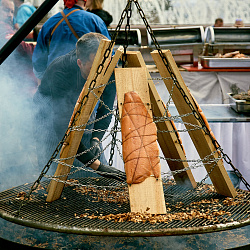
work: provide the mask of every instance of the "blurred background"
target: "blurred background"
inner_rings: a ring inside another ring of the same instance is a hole
[[[187,25],[198,25],[196,24],[212,25],[215,19],[219,17],[224,19],[224,25],[233,25],[237,18],[242,18],[245,24],[250,23],[250,14],[249,10],[250,4],[250,0],[202,0],[204,1],[196,0],[146,0],[140,1],[138,1],[146,16],[150,24]],[[127,1],[125,0],[106,0],[104,3],[104,9],[113,15],[113,25],[118,24],[122,11],[126,5]],[[58,2],[50,12],[48,16],[52,15],[63,9],[63,0],[59,0]],[[132,24],[142,24],[142,20],[140,19],[139,14],[135,15],[132,15]],[[44,0],[29,0],[37,8]]]

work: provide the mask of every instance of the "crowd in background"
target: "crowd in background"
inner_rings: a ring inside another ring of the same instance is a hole
[[[222,18],[217,18],[215,21],[214,25],[212,26],[215,27],[224,27],[224,22]],[[244,23],[242,19],[240,18],[238,18],[235,20],[234,27],[244,27]]]

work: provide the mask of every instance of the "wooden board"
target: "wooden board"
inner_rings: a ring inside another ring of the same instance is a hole
[[[220,160],[216,163],[205,164],[205,167],[208,173],[209,173],[212,168],[213,170],[210,175],[210,178],[217,192],[220,194],[231,197],[235,197],[237,193],[229,177],[225,168],[222,160]],[[201,159],[206,158],[209,154],[212,161],[219,157],[219,153],[217,151],[214,155],[213,153],[216,149],[212,142],[210,136],[206,134],[202,129],[197,130],[189,131],[189,134],[192,140]],[[163,52],[167,59],[170,68],[174,74],[180,85],[180,86],[190,102],[196,110],[196,112],[199,112],[189,91],[183,80],[181,75],[175,62],[170,51],[168,50]],[[191,108],[186,102],[183,96],[176,86],[173,92],[172,98],[178,111],[180,115],[191,113]],[[158,51],[153,51],[151,54],[160,73],[162,78],[171,77],[159,54]],[[200,122],[192,115],[181,118],[186,123],[192,124],[201,127]],[[172,79],[164,79],[164,82],[169,92],[171,91],[173,83]],[[187,129],[193,129],[193,126],[186,124],[185,125]]]
[[[168,165],[171,171],[180,170],[189,167],[188,163],[186,162],[186,158],[185,153],[182,146],[181,141],[178,137],[179,135],[175,133],[157,133],[158,141],[165,158],[178,159],[182,161],[173,161],[167,160]],[[161,99],[157,91],[151,76],[147,69],[147,78],[149,89],[150,99],[152,107],[153,117],[162,117],[165,113],[165,105]],[[195,188],[197,184],[192,174],[191,170],[187,170],[173,176],[177,184]],[[127,54],[128,67],[147,67],[140,52],[128,51]],[[165,121],[156,123],[157,129],[163,131],[167,131],[165,130],[171,131],[175,129],[174,123],[172,123],[169,121]]]
[[[99,66],[103,59],[103,56],[110,43],[110,40],[101,40],[100,44],[93,63],[90,73],[76,104],[70,123],[71,124],[74,114],[79,110],[80,104],[84,97],[89,91],[89,87],[96,74],[98,66]],[[81,131],[72,131],[67,138],[61,150],[60,155],[60,159],[72,157],[71,159],[63,160],[66,164],[72,165],[74,161],[80,142],[84,132],[84,126]],[[74,125],[78,126],[82,124],[86,124],[90,117],[98,101],[96,97],[91,93],[88,98],[81,112],[77,114],[76,121]],[[98,77],[96,81],[96,87],[97,87],[107,82],[113,72],[116,65],[122,53],[121,49],[117,51],[106,72],[104,77],[103,75],[110,61],[106,60],[103,71]],[[64,183],[53,180],[50,183],[48,194],[46,201],[51,202],[60,198],[62,192],[64,187]],[[58,166],[54,175],[55,176],[65,175],[69,173],[71,168],[62,164],[58,164]],[[101,96],[104,90],[105,86],[94,90],[95,94],[99,97]],[[63,181],[67,180],[67,176],[63,176],[63,177],[58,178]]]
[[[161,178],[157,179],[154,177],[150,177],[141,183],[137,184],[128,185],[131,212],[147,212],[153,214],[166,214],[166,209],[162,183]],[[147,75],[146,68],[124,68],[120,69],[115,69],[115,73],[117,94],[119,109],[120,119],[122,112],[122,108],[124,101],[124,94],[131,91],[135,91],[138,93],[149,113],[152,115],[150,102],[149,91],[147,83]]]
[[[162,180],[160,179],[157,180],[156,178],[151,176],[151,177],[145,179],[142,183],[129,185],[128,189],[129,191],[130,206],[131,212],[142,212],[140,213],[146,212],[152,214],[166,214],[166,207],[164,197]]]
[[[124,99],[124,94],[131,91],[136,91],[140,96],[140,97],[151,116],[152,116],[151,104],[150,103],[149,90],[147,86],[146,69],[144,68],[116,68],[115,71],[116,86],[118,102],[119,113],[120,115],[122,114],[122,110]]]

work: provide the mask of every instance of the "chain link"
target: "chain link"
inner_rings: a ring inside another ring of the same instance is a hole
[[[106,189],[117,189],[126,188],[127,186],[126,182],[122,183],[123,182],[115,183],[117,182],[113,183],[116,185],[101,186],[92,184],[88,185],[90,184],[85,185],[80,183],[75,183],[75,182],[73,183],[69,181],[58,180],[58,179],[53,176],[47,176],[52,180],[56,181],[60,183],[63,183],[65,185],[72,185],[80,187],[89,187],[91,186],[93,188],[99,189],[101,188],[105,190]],[[84,170],[87,171],[95,173],[99,171],[88,170]],[[114,176],[117,174],[113,174]]]
[[[119,119],[119,115],[118,104],[117,105],[115,117],[115,123],[114,121],[113,131],[115,132],[111,133],[112,137],[111,146],[110,152],[109,165],[112,166],[113,164],[113,158],[115,151],[114,151],[116,143],[117,129]]]
[[[132,15],[132,11],[131,4],[133,0],[128,0],[128,6],[127,4],[128,8],[126,9],[127,17],[127,24],[125,26],[125,37],[123,46],[124,50],[124,52],[122,56],[122,67],[124,68],[126,66],[127,58],[127,48],[129,44],[129,39],[130,23],[130,19]]]

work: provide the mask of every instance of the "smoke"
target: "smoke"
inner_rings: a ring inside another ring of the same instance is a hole
[[[27,182],[33,182],[38,174],[37,161],[34,146],[34,142],[32,134],[32,127],[34,111],[32,108],[32,96],[35,90],[36,84],[33,77],[30,73],[32,71],[31,58],[26,58],[15,50],[2,64],[0,67],[0,72],[1,76],[0,85],[1,88],[0,93],[1,106],[0,111],[0,165],[0,191],[10,188],[14,186],[21,185]],[[1,41],[2,46],[5,41]]]

